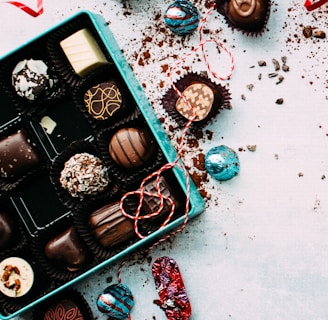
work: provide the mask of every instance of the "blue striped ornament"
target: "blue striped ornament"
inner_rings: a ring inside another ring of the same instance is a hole
[[[105,289],[103,293],[98,296],[97,303],[98,310],[110,317],[117,319],[126,319],[130,313],[133,306],[134,302],[132,294],[130,290],[126,285],[120,283],[112,285]]]
[[[199,11],[190,1],[182,0],[178,0],[169,6],[164,15],[164,20],[167,25],[171,31],[177,34],[182,36],[190,34],[198,27],[200,20],[200,15]]]

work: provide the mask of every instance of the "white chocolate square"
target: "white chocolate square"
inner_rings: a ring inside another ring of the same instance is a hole
[[[60,45],[74,70],[79,76],[85,76],[86,74],[100,66],[107,64],[108,62],[104,54],[93,36],[89,30],[85,28],[78,31],[60,42]]]

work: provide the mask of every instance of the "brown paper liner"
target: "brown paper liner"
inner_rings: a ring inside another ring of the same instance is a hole
[[[6,213],[11,221],[11,226],[16,229],[13,230],[12,238],[6,247],[0,249],[0,260],[2,260],[8,256],[15,255],[15,252],[23,251],[23,248],[26,248],[28,243],[28,237],[23,226],[21,221],[11,204],[9,199],[5,197],[0,197],[0,209],[1,213]]]
[[[66,230],[73,225],[73,221],[72,217],[68,217],[65,221],[54,225],[38,235],[38,237],[33,239],[31,246],[33,253],[37,262],[48,276],[52,279],[59,283],[65,283],[73,279],[87,271],[91,268],[98,264],[94,257],[94,256],[87,246],[85,246],[87,251],[87,262],[80,269],[72,271],[68,270],[64,262],[60,262],[49,260],[45,254],[45,247],[48,241],[54,238]],[[84,243],[83,239],[80,240]],[[79,231],[76,229],[77,233]]]
[[[36,167],[32,168],[23,175],[16,179],[8,179],[0,177],[0,190],[5,194],[9,193],[15,189],[17,189],[24,184],[31,181],[35,177],[36,177],[44,173],[46,168],[48,165],[48,159],[42,148],[38,142],[36,136],[32,131],[28,124],[23,118],[18,118],[13,121],[3,128],[0,128],[0,140],[17,132],[18,130],[23,129],[26,131],[33,144],[34,150],[37,154],[40,160],[40,165]]]
[[[215,96],[213,105],[207,117],[200,121],[193,121],[191,124],[192,127],[203,127],[207,124],[213,119],[224,109],[228,107],[231,99],[230,94],[227,88],[219,84],[213,82],[207,77],[198,73],[189,73],[176,81],[174,84],[178,90],[182,93],[189,85],[200,82],[205,84],[210,87],[213,91]],[[172,87],[164,94],[161,101],[164,108],[167,112],[180,126],[184,126],[187,124],[188,120],[179,113],[176,109],[176,103],[179,98],[179,96]]]
[[[145,163],[142,167],[136,168],[125,168],[115,163],[112,159],[109,154],[109,143],[111,138],[119,129],[131,127],[140,128],[147,126],[146,122],[140,117],[139,119],[131,121],[122,122],[111,128],[104,129],[97,135],[96,140],[101,154],[106,164],[109,168],[109,171],[116,177],[117,181],[120,181],[119,186],[121,192],[125,193],[132,185],[136,185],[140,184],[142,179],[149,175],[152,172],[158,169],[167,162],[167,161],[161,149],[156,144],[155,148],[156,148],[153,154]]]
[[[79,85],[74,88],[73,93],[73,100],[75,104],[88,121],[94,130],[100,130],[107,127],[114,125],[121,121],[125,121],[134,119],[140,116],[140,111],[137,107],[134,101],[129,92],[129,91],[116,68],[112,65],[108,65],[97,70],[91,73],[85,78],[81,81]],[[122,96],[122,104],[119,110],[115,112],[112,116],[105,120],[99,120],[95,119],[92,115],[90,115],[84,102],[84,95],[90,88],[106,81],[112,81],[117,84]]]
[[[34,282],[32,288],[24,296],[15,298],[8,297],[0,292],[0,304],[2,309],[8,313],[13,313],[21,309],[35,300],[42,297],[46,294],[54,290],[55,286],[54,282],[46,275],[38,263],[36,262],[30,249],[20,250],[6,257],[16,256],[25,259],[31,266],[34,272]]]
[[[94,255],[101,261],[103,261],[115,255],[136,241],[136,236],[131,235],[131,238],[113,246],[109,247],[105,247],[98,241],[96,237],[92,232],[91,228],[89,224],[89,218],[92,212],[99,209],[108,204],[110,204],[120,200],[120,197],[110,197],[112,198],[104,199],[96,203],[87,204],[83,207],[73,213],[74,223],[80,234],[83,239]],[[136,202],[131,202],[125,206],[125,210],[132,213],[136,207]],[[133,221],[130,222],[133,224]]]
[[[271,4],[272,4],[271,0],[266,0],[266,6],[267,6],[266,10],[266,14],[262,21],[261,21],[259,25],[257,25],[254,27],[247,28],[238,26],[238,24],[233,21],[229,14],[229,1],[231,0],[216,0],[216,6],[217,10],[225,19],[225,21],[229,28],[239,31],[248,36],[261,36],[266,29],[266,27],[270,14]]]
[[[47,45],[47,50],[52,60],[62,77],[71,88],[76,87],[81,82],[83,78],[76,74],[60,45],[60,42],[81,29],[88,28],[92,33],[109,63],[109,64],[113,64],[113,61],[103,43],[99,37],[92,24],[86,16],[86,19],[76,19],[69,22],[54,31],[49,38]]]
[[[59,180],[60,174],[64,167],[65,162],[74,155],[78,153],[86,152],[94,155],[98,157],[103,160],[98,151],[94,143],[89,141],[83,140],[81,141],[75,141],[68,146],[64,151],[55,158],[51,166],[50,171],[50,178],[54,186],[59,198],[65,206],[71,209],[75,209],[82,206],[87,202],[91,202],[99,200],[115,194],[119,191],[118,182],[115,177],[110,170],[108,170],[109,176],[109,183],[107,187],[102,191],[95,195],[86,195],[83,199],[79,198],[72,197],[60,184]],[[105,161],[103,164],[105,165]]]
[[[54,104],[59,99],[65,96],[67,92],[67,89],[64,82],[60,78],[60,76],[51,60],[44,49],[45,45],[44,40],[40,40],[35,43],[26,46],[3,60],[0,66],[0,84],[1,86],[12,100],[18,113],[30,116],[45,114],[48,104]],[[30,101],[24,97],[20,97],[16,92],[14,87],[12,84],[12,73],[17,63],[26,59],[43,60],[48,67],[48,72],[51,77],[57,81],[54,87],[40,95],[34,101]]]
[[[37,308],[33,309],[32,316],[32,320],[38,320],[43,319],[46,312],[49,308],[54,306],[62,300],[69,300],[75,303],[82,315],[83,319],[90,320],[94,319],[92,312],[88,303],[82,295],[77,290],[71,289],[66,289],[56,294],[50,298],[46,301],[38,305]]]

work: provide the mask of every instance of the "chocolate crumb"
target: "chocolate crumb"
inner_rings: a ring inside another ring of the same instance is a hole
[[[255,145],[247,145],[247,148],[248,150],[253,152],[256,151],[257,146]]]
[[[252,84],[248,84],[247,87],[251,92],[254,87],[254,85]]]
[[[280,70],[280,65],[279,61],[273,58],[272,60],[275,70],[276,71]]]
[[[283,104],[284,101],[283,98],[278,98],[275,102],[275,103],[280,105]]]
[[[313,31],[313,35],[316,39],[317,38],[323,39],[326,38],[326,33],[322,30],[315,30]]]
[[[283,64],[282,67],[282,69],[284,72],[288,72],[290,68],[288,68],[290,67],[285,64]]]
[[[312,35],[312,27],[310,26],[305,26],[303,29],[303,34],[305,37],[306,38],[310,38]]]
[[[279,75],[278,80],[276,83],[276,84],[280,84],[284,79],[285,78],[281,75]]]

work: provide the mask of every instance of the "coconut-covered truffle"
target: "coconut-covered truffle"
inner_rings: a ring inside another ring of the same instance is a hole
[[[108,173],[106,167],[104,166],[99,158],[91,154],[85,152],[83,153],[78,153],[73,156],[66,162],[65,161],[64,167],[60,174],[60,183],[63,188],[67,190],[69,194],[73,197],[78,197],[82,199],[86,196],[90,195],[94,195],[105,190],[109,183]]]
[[[12,72],[12,84],[17,94],[21,97],[25,98],[30,101],[34,101],[41,96],[51,95],[50,94],[55,85],[58,80],[57,80],[50,76],[47,64],[43,60],[26,59],[17,63],[17,64]]]

